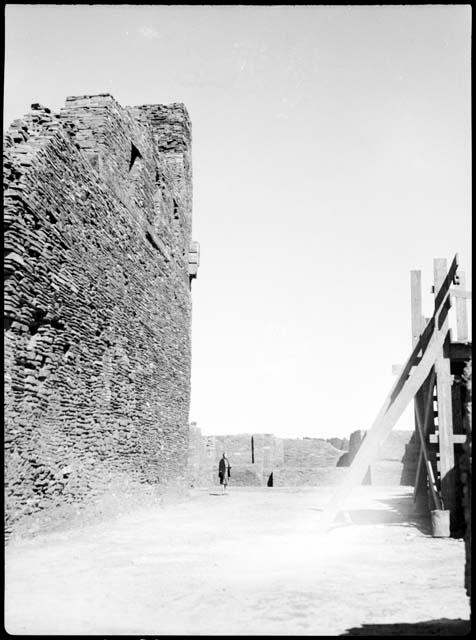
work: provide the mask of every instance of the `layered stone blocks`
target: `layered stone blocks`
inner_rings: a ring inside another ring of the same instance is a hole
[[[109,95],[70,97],[58,115],[39,105],[7,130],[4,141],[5,317],[5,478],[7,533],[30,514],[67,503],[79,504],[116,486],[154,484],[185,477],[189,433],[191,292],[189,260],[192,208],[191,125],[185,106],[178,104],[123,108]]]

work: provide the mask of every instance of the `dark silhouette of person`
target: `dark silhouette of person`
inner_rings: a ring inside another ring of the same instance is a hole
[[[223,490],[223,494],[225,493],[228,483],[228,479],[230,476],[230,471],[231,467],[225,452],[223,452],[222,457],[219,462],[219,467],[218,474]]]

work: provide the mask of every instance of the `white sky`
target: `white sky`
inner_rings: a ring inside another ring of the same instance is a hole
[[[431,314],[432,258],[459,255],[470,284],[470,58],[471,6],[259,6],[6,5],[5,124],[27,112],[34,101],[58,111],[68,95],[109,92],[123,105],[184,101],[193,121],[194,237],[201,244],[201,267],[193,288],[193,348],[191,417],[206,434],[267,432],[282,436],[343,436],[371,425],[392,383],[391,364],[404,362],[410,351],[410,269],[422,269],[426,316]],[[406,411],[397,428],[412,427],[412,411]]]

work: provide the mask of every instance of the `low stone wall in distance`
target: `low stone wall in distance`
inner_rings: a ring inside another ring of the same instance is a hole
[[[214,436],[203,436],[194,422],[190,428],[190,442],[188,470],[189,485],[196,487],[210,487],[218,484],[218,462],[225,451],[232,467],[230,483],[235,486],[331,486],[339,483],[358,450],[365,436],[365,431],[353,431],[349,439],[295,438],[279,438],[270,434],[245,434]],[[411,484],[411,472],[416,465],[411,431],[394,431],[380,447],[377,460],[372,464],[362,484],[397,486],[403,484]],[[347,446],[347,450],[335,446]]]
[[[418,452],[418,448],[415,442],[415,438],[414,431],[398,430],[393,430],[381,445],[379,449],[376,461],[370,465],[370,484],[378,486],[396,486],[401,485],[414,486]]]

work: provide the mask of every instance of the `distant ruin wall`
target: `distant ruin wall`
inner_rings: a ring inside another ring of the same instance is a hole
[[[71,97],[58,115],[36,104],[28,115],[12,124],[4,138],[5,319],[4,324],[5,372],[5,478],[7,534],[24,517],[52,506],[83,502],[116,486],[162,482],[185,475],[188,432],[191,304],[189,262],[192,191],[190,122],[184,105],[176,104],[123,109],[110,95]]]
[[[381,486],[385,485],[394,486],[401,485],[410,486],[414,485],[417,461],[418,446],[415,440],[414,431],[400,430],[393,430],[379,447],[376,460],[370,466],[370,484]]]
[[[223,451],[227,453],[231,466],[231,484],[238,486],[329,486],[340,482],[363,441],[366,432],[359,430],[353,432],[349,439],[295,438],[279,438],[269,434],[244,434],[220,436],[202,436],[200,430],[192,423],[189,456],[189,481],[192,486],[211,486],[218,483],[218,463]],[[413,450],[410,443],[413,431],[394,431],[380,447],[377,458],[371,466],[362,484],[389,485],[411,484],[405,462],[409,449]],[[348,447],[348,451],[335,447],[331,442]]]
[[[218,483],[218,462],[225,451],[231,464],[231,484],[235,486],[307,486],[333,484],[342,476],[342,469],[336,469],[337,460],[345,453],[324,440],[317,438],[291,439],[278,438],[270,434],[246,434],[215,436],[202,436],[199,429],[193,423],[191,430],[189,457],[189,481],[192,486],[212,486]]]

